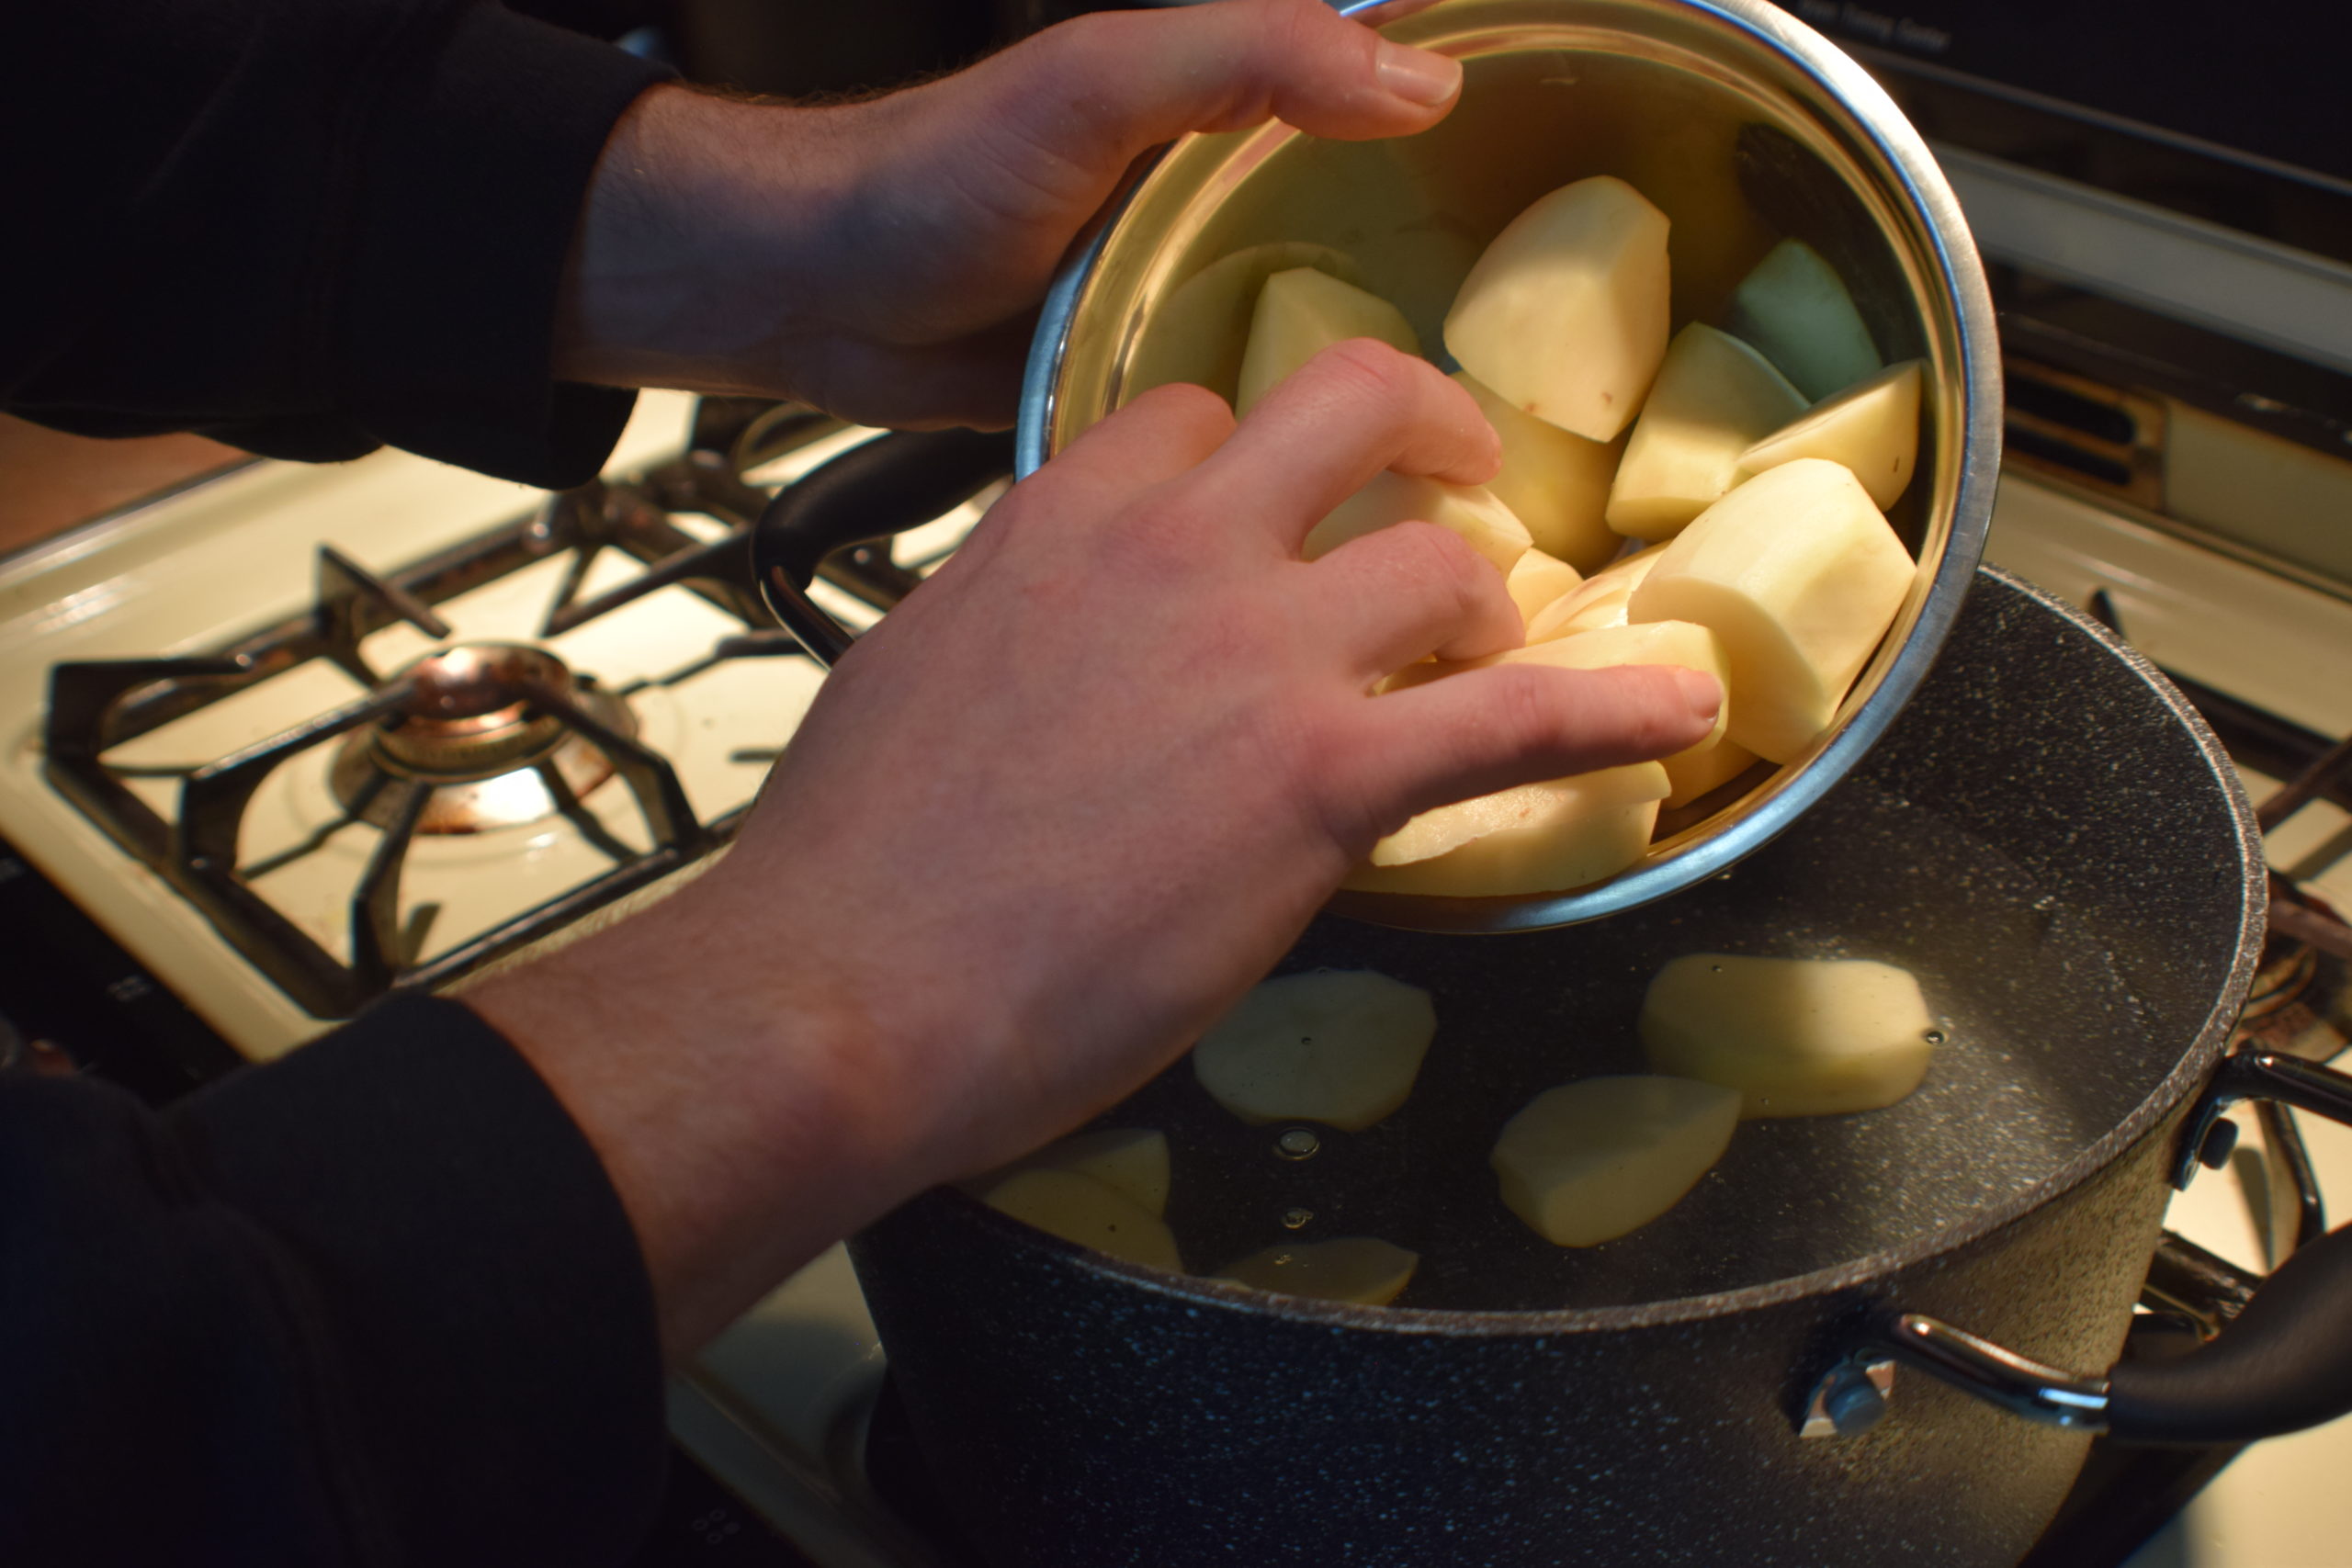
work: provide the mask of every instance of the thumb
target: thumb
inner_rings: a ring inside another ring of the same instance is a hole
[[[1098,201],[1137,153],[1189,131],[1237,130],[1275,118],[1314,135],[1352,141],[1410,134],[1441,119],[1460,94],[1462,67],[1447,57],[1394,43],[1317,0],[1218,0],[1165,9],[1094,13],[1054,27],[967,73],[972,86],[988,92],[1004,118],[981,118],[971,124],[1003,123],[1033,149],[1099,173]]]
[[[1591,671],[1566,671],[1518,663],[1475,671],[1371,699],[1359,705],[1360,722],[1336,747],[1324,771],[1326,819],[1361,833],[1362,841],[1344,846],[1357,852],[1419,811],[1513,785],[1668,756],[1707,737],[1723,697],[1716,681],[1704,673],[1667,666],[1627,666]]]

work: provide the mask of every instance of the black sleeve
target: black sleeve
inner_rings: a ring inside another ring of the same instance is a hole
[[[62,429],[102,436],[194,430],[264,454],[314,460],[350,458],[383,442],[536,485],[564,486],[592,478],[628,418],[632,394],[552,380],[553,315],[561,268],[594,164],[620,113],[663,70],[616,48],[476,0],[70,0],[7,7],[0,63],[0,197],[9,237],[0,254],[0,408]]]
[[[280,1062],[243,1071],[159,1116],[111,1087],[0,1074],[0,1563],[277,1565],[606,1563],[623,1561],[650,1525],[664,1473],[661,1371],[650,1285],[629,1224],[596,1156],[548,1089],[503,1040],[456,1002],[393,1001]]]

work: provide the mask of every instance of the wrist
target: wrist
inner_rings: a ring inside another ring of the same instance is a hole
[[[671,897],[655,918],[628,920],[473,987],[461,998],[507,1038],[551,1087],[597,1153],[631,1220],[653,1284],[665,1350],[673,1361],[689,1354],[798,1265],[937,1179],[908,1119],[894,1109],[895,1089],[863,1010],[788,962],[789,946],[771,926],[751,927],[687,886]]]
[[[823,319],[824,234],[838,220],[847,187],[838,156],[818,156],[824,111],[737,101],[664,84],[642,94],[617,122],[596,165],[571,243],[558,305],[553,372],[559,380],[630,387],[659,386],[717,393],[783,395],[784,346],[809,321]]]

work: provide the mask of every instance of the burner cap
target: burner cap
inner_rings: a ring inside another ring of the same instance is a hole
[[[396,780],[418,781],[432,788],[416,831],[429,834],[474,833],[530,822],[554,815],[611,778],[615,765],[595,745],[547,709],[550,702],[566,703],[620,735],[634,737],[637,725],[628,705],[543,649],[517,644],[481,643],[458,646],[424,658],[393,677],[408,693],[396,712],[345,740],[331,769],[330,783],[337,800],[355,816],[380,827],[391,826],[402,791],[388,787]]]

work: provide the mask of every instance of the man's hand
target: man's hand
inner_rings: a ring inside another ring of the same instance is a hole
[[[814,109],[739,103],[673,86],[650,91],[619,124],[600,164],[575,245],[559,328],[558,375],[564,379],[797,397],[854,420],[899,427],[1009,424],[1034,313],[1058,262],[1139,152],[1189,131],[1240,129],[1275,117],[1316,135],[1354,140],[1413,133],[1442,118],[1460,90],[1456,62],[1388,42],[1315,0],[1223,0],[1216,5],[1092,15],[1064,23],[949,78],[866,103]]]
[[[1498,573],[1445,529],[1410,523],[1355,540],[1310,565],[1298,553],[1311,525],[1383,468],[1472,483],[1492,476],[1499,449],[1469,395],[1425,363],[1365,340],[1329,349],[1236,424],[1223,401],[1196,387],[1163,387],[1097,425],[997,505],[948,565],[854,646],[824,686],[726,860],[659,909],[481,988],[469,998],[536,1061],[603,1154],[643,1239],[673,1351],[692,1348],[805,1258],[929,1184],[980,1171],[1079,1123],[1159,1070],[1279,957],[1354,861],[1417,810],[1485,790],[1671,753],[1707,733],[1720,696],[1706,676],[1652,667],[1579,672],[1507,665],[1374,697],[1382,675],[1430,652],[1467,659],[1515,644],[1522,628]]]

